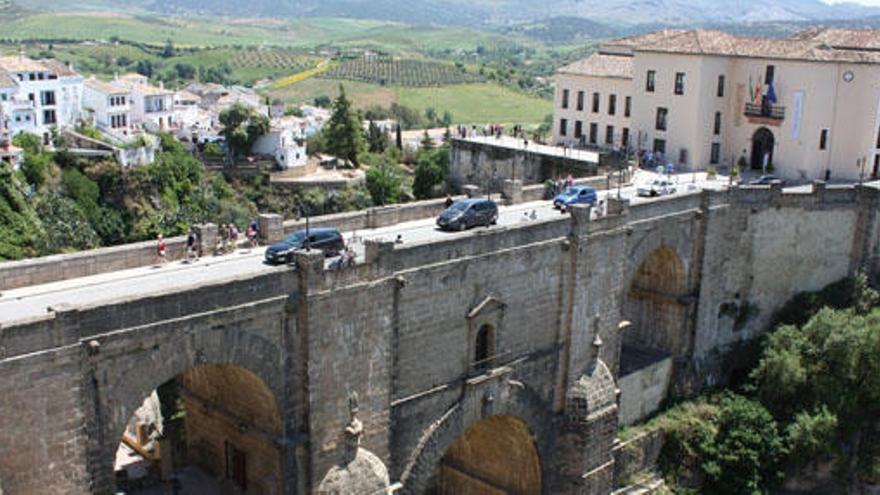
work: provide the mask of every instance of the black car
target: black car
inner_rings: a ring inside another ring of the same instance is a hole
[[[784,184],[784,181],[773,175],[763,175],[749,182],[750,185],[770,185],[775,183]]]
[[[315,228],[308,231],[308,237],[306,230],[301,230],[291,234],[282,241],[268,247],[265,254],[265,258],[268,263],[275,264],[287,263],[291,261],[293,252],[306,247],[306,240],[310,248],[322,250],[327,257],[338,255],[345,247],[342,235],[336,228]]]
[[[477,199],[462,199],[455,202],[448,208],[441,213],[437,220],[437,225],[444,230],[455,230],[462,231],[475,226],[483,225],[488,227],[497,223],[498,215],[498,208],[495,202],[485,198]]]

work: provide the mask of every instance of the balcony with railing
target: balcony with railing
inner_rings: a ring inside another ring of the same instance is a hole
[[[784,120],[785,116],[785,107],[780,105],[766,103],[762,104],[746,103],[745,105],[744,114],[746,117],[760,119],[766,119],[778,121]]]

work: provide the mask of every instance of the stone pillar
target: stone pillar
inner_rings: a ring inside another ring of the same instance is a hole
[[[588,230],[591,216],[592,206],[588,204],[575,204],[567,207],[567,211],[570,213],[572,220],[572,233],[576,236],[586,234]]]
[[[201,256],[213,252],[217,243],[218,229],[216,224],[210,223],[201,224],[193,226],[193,229],[196,235],[198,244],[199,254]]]
[[[518,179],[506,179],[503,184],[503,196],[506,200],[506,204],[517,204],[522,202],[522,187],[523,189],[522,181]]]
[[[301,293],[305,294],[319,288],[323,283],[323,274],[325,261],[325,257],[323,251],[316,249],[307,250],[301,249],[293,253],[294,263],[299,276]]]
[[[462,187],[465,195],[469,198],[474,198],[480,196],[480,189],[477,185],[467,184]]]
[[[280,241],[284,238],[283,216],[276,214],[259,214],[258,220],[259,232],[261,240],[265,243],[275,243]]]
[[[384,260],[388,260],[394,249],[394,242],[383,240],[368,239],[364,241],[365,249],[365,263],[370,264],[374,263],[377,264],[382,265]]]
[[[607,202],[607,215],[623,215],[629,213],[630,204],[630,200],[625,198],[621,198],[619,199],[615,196],[608,196],[606,200]]]

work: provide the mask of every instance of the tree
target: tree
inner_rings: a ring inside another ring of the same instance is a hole
[[[371,120],[369,121],[367,136],[368,150],[372,153],[383,153],[386,148],[388,139],[385,133]]]
[[[399,123],[396,127],[395,134],[395,143],[397,148],[402,151],[403,147],[402,140],[402,133],[400,124]]]
[[[332,103],[330,97],[326,95],[321,95],[313,99],[314,106],[322,108],[326,108],[330,107]]]
[[[837,425],[835,431],[837,451],[840,461],[840,472],[849,493],[856,493],[860,484],[860,474],[874,470],[880,465],[880,457],[872,448],[880,439],[880,434],[875,427],[880,413],[880,309],[874,308],[868,312],[867,303],[853,309],[821,309],[805,326],[783,325],[767,337],[767,344],[758,365],[752,374],[760,399],[771,407],[777,417],[794,420],[794,424],[823,422],[814,429],[827,435],[828,423],[834,421]],[[796,419],[806,413],[815,417]],[[875,295],[867,295],[868,301]]]
[[[220,113],[219,120],[224,127],[223,132],[227,145],[234,156],[239,156],[249,153],[251,148],[258,138],[269,131],[270,125],[267,117],[257,113],[251,108],[238,103]]]
[[[425,129],[422,138],[420,142],[420,150],[429,150],[433,148],[434,144],[433,140],[428,133],[427,129]]]
[[[442,146],[428,151],[420,152],[416,160],[413,185],[413,193],[416,198],[421,199],[426,199],[431,198],[434,194],[435,187],[442,184],[446,181],[448,170],[448,146]]]
[[[163,58],[170,58],[175,56],[175,51],[173,43],[171,39],[167,39],[163,49],[160,55]]]
[[[358,154],[363,150],[363,134],[359,123],[351,107],[351,103],[346,96],[344,87],[340,84],[340,92],[333,104],[333,112],[325,127],[324,133],[326,140],[326,146],[328,151],[338,157],[349,161],[357,167],[359,164]]]
[[[401,179],[393,164],[387,163],[381,163],[371,167],[367,172],[366,177],[367,188],[375,205],[393,204],[399,201],[401,194]]]

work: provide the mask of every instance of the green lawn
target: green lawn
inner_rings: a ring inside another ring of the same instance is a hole
[[[341,81],[357,109],[376,104],[386,107],[395,102],[418,109],[422,112],[431,106],[439,115],[446,111],[451,113],[455,124],[488,123],[512,123],[533,124],[542,122],[546,114],[552,113],[552,102],[530,96],[493,84],[470,84],[423,88],[385,87],[375,84],[347,81]],[[270,91],[270,95],[292,103],[311,102],[316,96],[327,95],[332,98],[338,95],[339,80],[312,78],[279,90]]]
[[[400,88],[399,93],[399,102],[404,105],[423,110],[432,106],[440,115],[444,111],[451,112],[455,123],[463,124],[478,123],[520,123],[525,124],[540,123],[546,115],[552,113],[552,102],[523,94],[495,84],[486,83],[447,86],[432,88]]]

